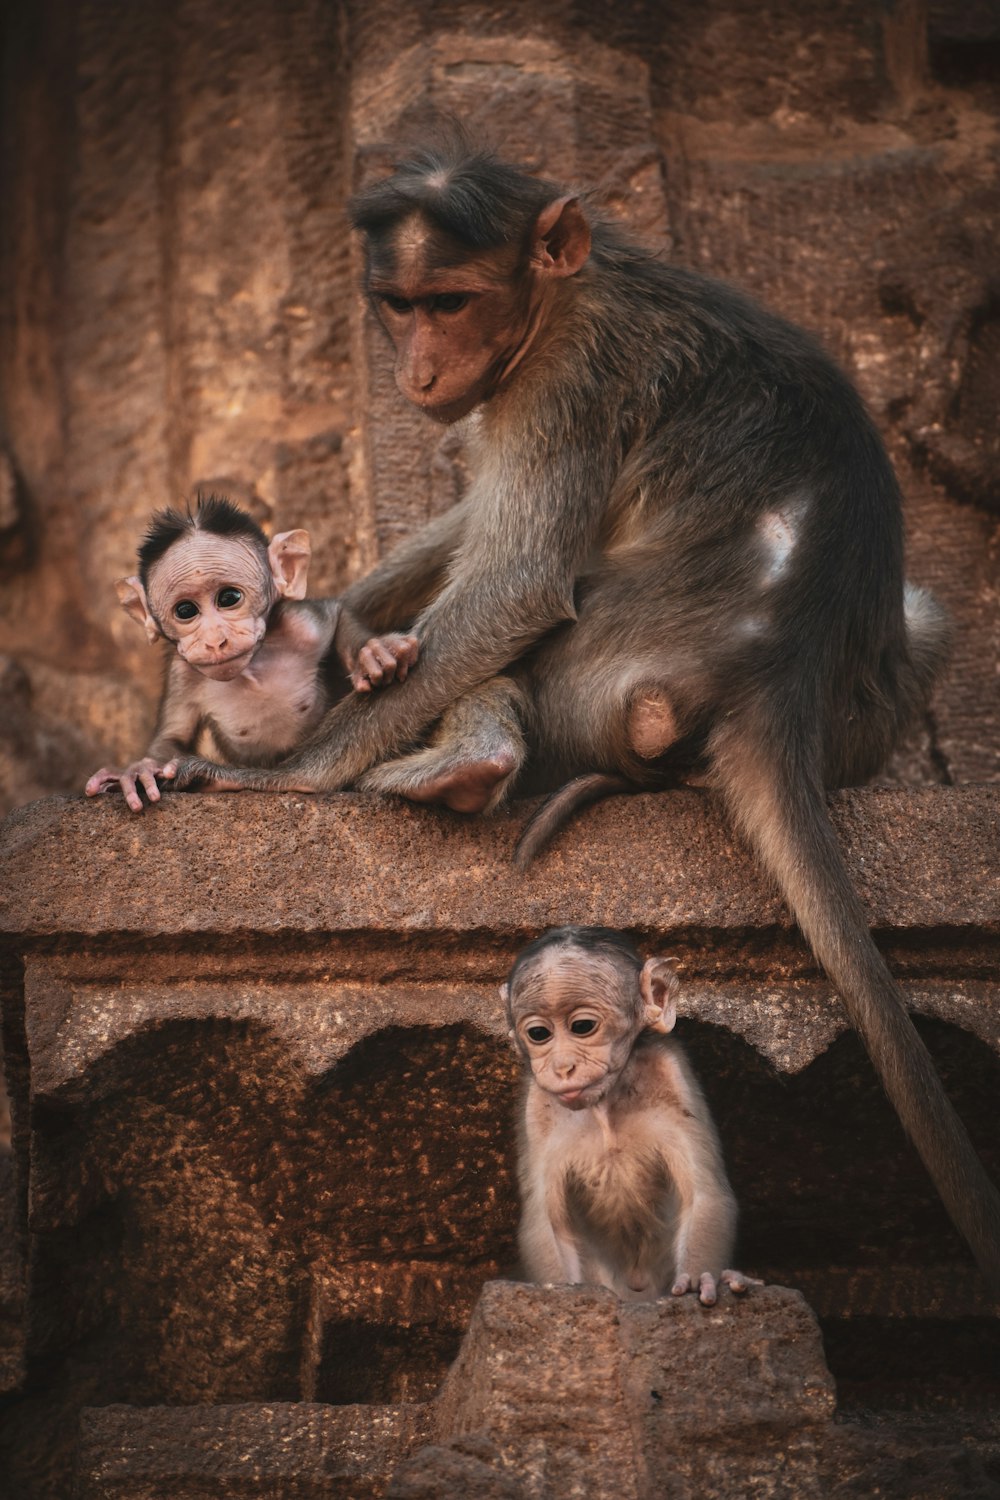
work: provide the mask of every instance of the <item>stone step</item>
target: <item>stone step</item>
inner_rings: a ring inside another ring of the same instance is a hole
[[[305,1403],[251,1403],[229,1406],[139,1408],[121,1405],[82,1411],[77,1483],[80,1500],[216,1500],[237,1495],[243,1500],[379,1500],[391,1473],[405,1455],[429,1439],[429,1409],[421,1405],[389,1407],[333,1406]]]
[[[492,1282],[485,1288],[456,1361],[434,1403],[388,1406],[328,1406],[312,1403],[138,1408],[121,1405],[83,1411],[77,1470],[77,1500],[402,1500],[664,1500],[731,1500],[735,1495],[766,1494],[770,1500],[867,1500],[872,1494],[986,1496],[1000,1449],[1000,1426],[994,1416],[871,1414],[835,1422],[835,1394],[814,1315],[798,1293],[781,1287],[755,1288],[743,1299],[724,1291],[717,1306],[707,1310],[691,1298],[624,1304],[604,1290]]]

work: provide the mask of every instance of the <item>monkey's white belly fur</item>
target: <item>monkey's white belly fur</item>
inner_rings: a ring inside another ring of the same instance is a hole
[[[669,1290],[677,1275],[718,1274],[731,1257],[736,1207],[722,1166],[717,1136],[701,1091],[678,1045],[659,1037],[634,1053],[614,1102],[570,1112],[538,1086],[529,1086],[525,1103],[521,1161],[522,1217],[520,1243],[525,1268],[535,1280],[600,1284],[626,1299],[654,1298]]]
[[[598,1106],[572,1116],[562,1152],[551,1164],[549,1196],[552,1221],[569,1232],[579,1253],[581,1279],[609,1286],[620,1295],[656,1295],[673,1274],[673,1238],[670,1229],[678,1209],[678,1192],[666,1163],[661,1141],[642,1128],[615,1132],[605,1107]]]

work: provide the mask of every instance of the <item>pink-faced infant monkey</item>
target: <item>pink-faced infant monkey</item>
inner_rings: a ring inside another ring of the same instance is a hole
[[[605,927],[573,927],[552,930],[521,951],[502,990],[513,1045],[530,1066],[521,1113],[518,1166],[522,1203],[519,1243],[523,1270],[537,1283],[597,1283],[632,1301],[695,1292],[704,1305],[714,1304],[720,1284],[744,1293],[752,1279],[730,1269],[738,1210],[725,1173],[719,1139],[705,1100],[679,1043],[669,1034],[675,1024],[677,979],[671,959],[649,958],[644,964],[626,937]]]
[[[158,511],[139,548],[139,575],[119,580],[116,587],[123,609],[143,626],[151,644],[165,639],[172,647],[153,740],[144,757],[124,768],[102,767],[85,784],[88,797],[119,788],[133,812],[143,811],[142,790],[151,803],[160,800],[158,780],[171,781],[178,756],[192,752],[202,731],[209,731],[220,756],[230,764],[272,766],[296,747],[317,724],[343,688],[345,672],[357,692],[404,680],[419,655],[416,637],[393,634],[370,638],[336,599],[305,599],[310,543],[306,530],[291,530],[268,539],[253,518],[222,496],[199,497],[194,512]]]

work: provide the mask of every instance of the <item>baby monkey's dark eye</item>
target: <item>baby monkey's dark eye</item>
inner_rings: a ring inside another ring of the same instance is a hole
[[[407,299],[400,297],[386,294],[381,296],[379,300],[397,314],[404,314],[410,311],[412,305]]]
[[[572,1021],[569,1028],[572,1034],[579,1036],[584,1036],[589,1035],[597,1029],[598,1023],[595,1019],[589,1018],[579,1018]]]
[[[176,619],[183,621],[188,621],[196,617],[199,612],[197,607],[192,601],[184,600],[175,604],[173,613]]]
[[[224,609],[232,608],[238,605],[243,599],[243,594],[241,590],[230,587],[221,589],[217,596],[216,602],[219,608]]]
[[[549,1028],[542,1025],[536,1025],[526,1028],[526,1033],[530,1041],[537,1044],[541,1044],[549,1040],[552,1034]]]

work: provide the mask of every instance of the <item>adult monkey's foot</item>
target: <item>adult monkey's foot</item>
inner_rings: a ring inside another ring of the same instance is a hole
[[[441,762],[441,757],[433,748],[412,756],[383,764],[367,774],[358,784],[359,789],[395,793],[418,803],[441,804],[458,813],[480,814],[495,806],[502,796],[507,782],[518,765],[518,757],[511,751],[501,750],[475,761]]]

